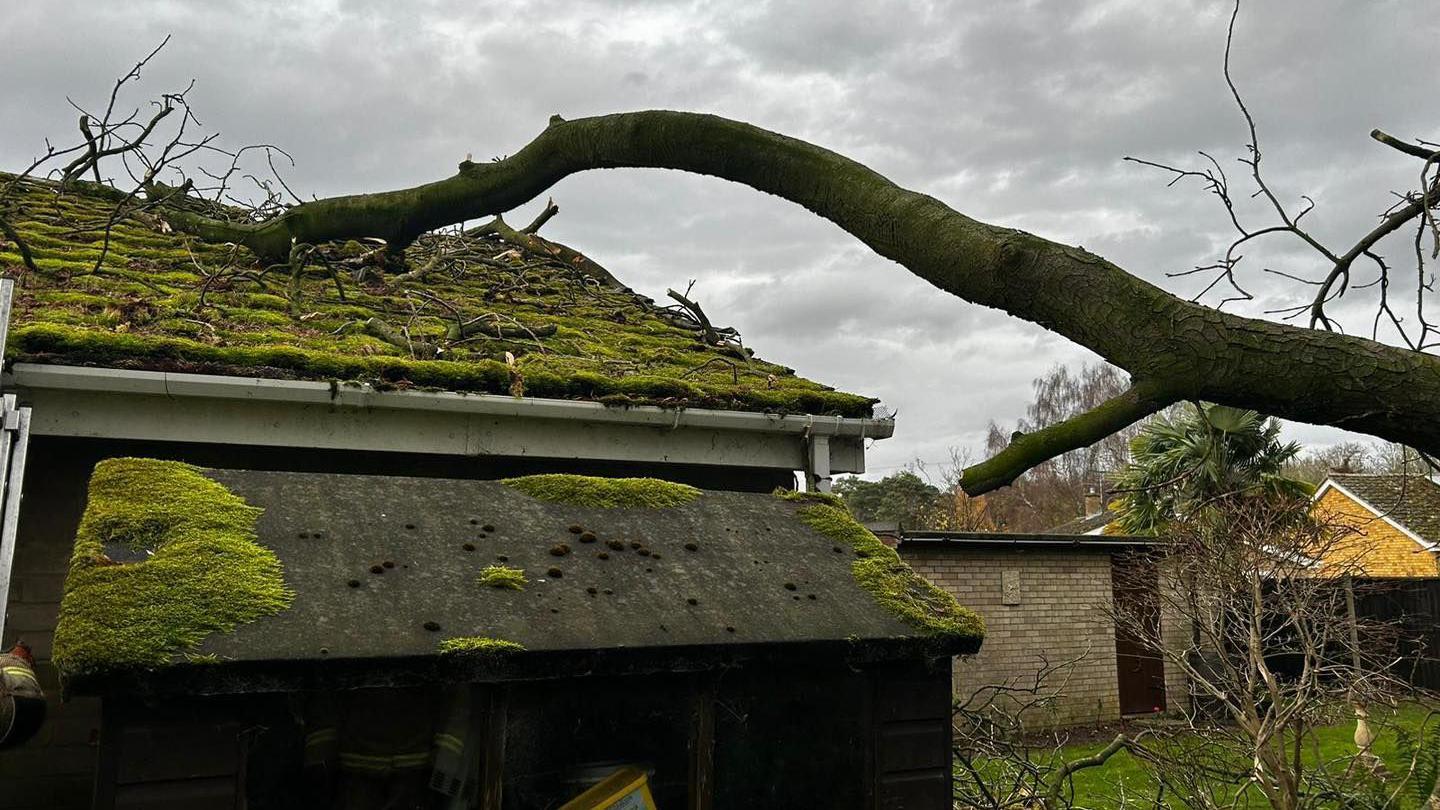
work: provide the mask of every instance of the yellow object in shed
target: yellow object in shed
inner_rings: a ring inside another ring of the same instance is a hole
[[[608,776],[603,780],[563,806],[559,810],[657,810],[648,786],[646,773],[634,767],[623,767]]]

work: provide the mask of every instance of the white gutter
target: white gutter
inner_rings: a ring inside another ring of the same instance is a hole
[[[608,406],[594,402],[446,392],[377,390],[368,385],[17,363],[4,381],[34,408],[33,434],[47,436],[479,456],[519,456],[805,470],[809,487],[826,490],[832,473],[864,472],[865,441],[892,436],[894,420],[638,406]]]
[[[685,428],[880,439],[894,435],[894,420],[885,419],[766,413],[690,408],[663,408],[652,406],[608,406],[597,402],[428,391],[380,391],[367,384],[349,384],[148,371],[15,363],[4,387],[34,388],[246,401],[345,406],[357,408],[407,410],[533,419],[553,419],[674,429]]]

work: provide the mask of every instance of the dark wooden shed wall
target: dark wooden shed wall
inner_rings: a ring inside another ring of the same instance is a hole
[[[883,808],[887,810],[945,810],[950,806],[949,663],[905,662],[853,668],[834,658],[779,667],[759,664],[719,672],[598,678],[584,677],[486,687],[503,695],[507,707],[503,807],[516,810],[557,806],[582,788],[564,781],[575,764],[608,760],[650,765],[656,773],[651,785],[658,806],[666,810],[686,808]],[[307,801],[297,771],[302,730],[288,710],[303,702],[276,694],[108,709],[99,808],[240,807],[239,794],[249,788],[247,810],[299,810]],[[713,749],[708,766],[712,790],[705,800],[693,793],[698,722],[705,711],[713,715]]]

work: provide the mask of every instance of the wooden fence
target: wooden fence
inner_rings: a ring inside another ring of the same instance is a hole
[[[1365,578],[1355,580],[1356,614],[1362,621],[1383,622],[1393,625],[1399,633],[1399,651],[1401,658],[1394,675],[1408,679],[1415,686],[1430,689],[1440,689],[1440,579]]]

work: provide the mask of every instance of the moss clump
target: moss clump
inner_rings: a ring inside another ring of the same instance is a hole
[[[483,585],[499,589],[523,590],[528,581],[523,570],[503,565],[491,565],[483,569],[478,576],[478,582]]]
[[[501,480],[502,483],[537,499],[550,502],[597,508],[664,508],[677,507],[694,501],[700,494],[700,490],[692,486],[650,478],[609,478],[562,474],[544,474]]]
[[[790,490],[778,488],[772,493],[783,500],[794,503],[817,504],[824,504],[836,507],[848,512],[848,508],[840,497],[831,493]]]
[[[260,511],[190,465],[169,461],[125,458],[102,461],[96,468],[89,485],[89,500],[78,531],[54,641],[54,662],[66,677],[116,668],[164,666],[208,636],[283,610],[293,598],[284,583],[280,562],[273,552],[256,542],[255,525]],[[104,553],[108,544],[150,553],[146,560],[115,565]]]
[[[952,595],[915,573],[893,549],[883,544],[876,536],[855,520],[843,504],[829,500],[834,497],[818,493],[785,494],[780,497],[803,503],[797,513],[800,520],[833,542],[849,545],[860,558],[852,562],[852,572],[857,583],[874,597],[881,606],[928,635],[980,640],[984,635],[984,622],[979,615],[960,605]]]
[[[524,651],[524,646],[516,642],[506,640],[482,637],[456,637],[443,640],[439,643],[439,652],[443,655],[501,656]]]

